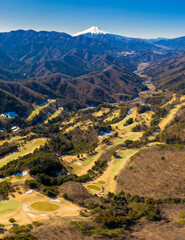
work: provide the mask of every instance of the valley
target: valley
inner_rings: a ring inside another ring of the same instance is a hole
[[[66,33],[28,30],[20,30],[0,34],[0,238],[6,240],[54,240],[63,239],[70,240],[114,239],[153,240],[158,239],[183,240],[185,231],[185,193],[184,186],[185,134],[184,51],[184,38],[155,40],[149,39],[129,38],[105,32],[96,26],[72,36]]]

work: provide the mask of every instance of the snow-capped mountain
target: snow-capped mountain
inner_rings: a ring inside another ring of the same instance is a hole
[[[73,35],[73,36],[86,35],[90,35],[88,34],[92,35],[101,34],[106,34],[108,33],[102,30],[98,27],[96,26],[92,26],[92,27],[81,32],[79,32]]]

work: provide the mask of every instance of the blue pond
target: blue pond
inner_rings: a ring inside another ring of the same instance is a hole
[[[104,137],[108,135],[110,135],[115,131],[111,131],[107,132],[104,132],[100,135],[97,137]]]

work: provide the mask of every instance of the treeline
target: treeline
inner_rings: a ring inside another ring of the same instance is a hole
[[[154,112],[153,116],[152,114],[152,119],[150,123],[150,126],[146,128],[146,129],[143,135],[143,138],[147,138],[148,137],[156,132],[160,132],[160,129],[159,125],[158,125],[162,117],[163,119],[168,113],[168,111],[164,108],[157,107],[153,107],[152,109]],[[146,127],[146,125],[142,125],[142,127]],[[137,126],[136,128],[133,130],[137,130]]]
[[[144,218],[150,221],[160,221],[161,219],[160,211],[157,205],[153,199],[146,199],[142,197],[136,196],[126,195],[122,192],[116,195],[109,192],[106,198],[100,197],[101,203],[95,203],[91,202],[87,207],[89,211],[84,212],[84,216],[92,216],[92,222],[87,222],[83,221],[79,222],[72,222],[71,224],[78,229],[81,233],[85,235],[89,235],[107,237],[114,238],[123,234],[132,226],[139,220],[144,219]]]
[[[110,229],[113,228],[122,228],[127,229],[132,225],[138,220],[145,217],[147,219],[151,221],[157,221],[161,219],[160,212],[157,206],[153,200],[151,199],[147,199],[141,198],[137,196],[126,195],[123,193],[117,194],[119,195],[115,195],[112,193],[108,193],[107,198],[104,202],[109,203],[108,207],[106,207],[103,209],[99,208],[98,214],[95,218],[94,222],[95,221]],[[94,213],[96,212],[94,209]]]
[[[183,123],[178,123],[164,130],[160,135],[160,140],[161,142],[165,142],[167,144],[185,144],[185,133],[184,135],[185,129],[185,122]]]
[[[118,106],[118,111],[120,109],[119,117],[115,117],[115,118],[109,121],[107,121],[107,124],[112,124],[117,123],[124,119],[127,115],[129,111],[129,107],[127,105],[121,104]]]
[[[0,199],[2,199],[7,196],[8,196],[9,193],[14,191],[14,189],[11,183],[7,181],[4,181],[0,183]]]
[[[68,133],[61,133],[57,135],[52,136],[50,141],[46,144],[48,148],[52,151],[57,153],[61,155],[72,154],[78,154],[86,152],[94,151],[97,145],[98,141],[97,136],[97,132],[93,127],[89,127],[87,130],[83,130],[78,127],[75,128]]]
[[[3,166],[0,170],[0,177],[4,177],[16,174],[28,169],[30,170],[30,174],[34,176],[38,176],[40,174],[44,174],[48,176],[55,177],[56,177],[59,172],[63,174],[66,174],[67,172],[65,168],[61,163],[54,153],[50,152],[49,149],[46,152],[44,148],[39,149],[41,150],[35,150],[33,154],[29,154],[23,157],[19,157],[19,158],[10,162]]]
[[[31,109],[31,104],[27,104],[19,99],[12,95],[7,93],[6,91],[2,90],[0,90],[0,113],[12,112],[16,112],[19,116],[25,117],[26,115],[30,113]]]
[[[184,144],[185,142],[185,133],[184,135],[185,129],[185,107],[181,107],[178,111],[175,117],[169,125],[167,125],[166,129],[160,134],[160,138],[159,136],[161,142],[164,142],[168,144]]]
[[[149,221],[155,221],[168,220],[162,217],[159,206],[161,204],[185,204],[185,199],[176,198],[156,199],[140,197],[136,195],[125,194],[123,192],[116,194],[109,192],[105,198],[101,197],[99,198],[100,202],[84,202],[84,207],[86,207],[86,210],[82,211],[81,215],[85,217],[91,217],[91,221],[83,221],[79,222],[75,221],[70,224],[79,230],[81,234],[91,236],[107,237],[112,238],[121,237],[125,232],[125,230],[128,230],[135,224],[140,220],[146,219]]]
[[[0,158],[4,157],[6,155],[18,150],[18,148],[17,144],[13,143],[6,143],[8,142],[4,143],[3,145],[0,145]]]
[[[137,125],[132,128],[133,133],[134,132],[137,132],[146,131],[147,127],[148,126],[144,123],[141,123]]]
[[[103,161],[97,160],[92,168],[93,169],[88,170],[87,174],[86,174],[79,176],[78,176],[74,174],[64,174],[61,176],[54,177],[42,173],[35,176],[35,179],[29,180],[26,181],[26,183],[30,188],[35,189],[43,188],[44,185],[46,187],[42,190],[45,192],[49,190],[50,192],[50,196],[55,196],[59,193],[57,192],[58,186],[59,186],[66,182],[71,181],[73,181],[83,183],[90,181],[102,174],[105,169],[106,169],[107,165],[107,161],[105,160]]]
[[[159,93],[155,94],[151,97],[146,98],[145,101],[146,104],[149,104],[153,106],[161,106],[165,104],[170,101],[173,97],[173,93],[171,92],[162,92],[164,93]]]

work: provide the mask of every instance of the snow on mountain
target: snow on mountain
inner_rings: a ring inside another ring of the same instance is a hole
[[[90,34],[92,35],[97,34],[104,34],[108,33],[102,30],[98,27],[96,26],[94,26],[90,28],[81,32],[74,34],[73,36],[85,35]]]

